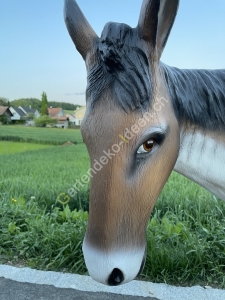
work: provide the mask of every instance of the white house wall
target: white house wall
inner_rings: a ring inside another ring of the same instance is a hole
[[[11,120],[20,120],[21,118],[19,114],[11,107],[9,107],[9,109],[13,115],[11,118]]]

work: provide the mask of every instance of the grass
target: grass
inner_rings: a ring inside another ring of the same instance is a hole
[[[44,149],[52,146],[47,145],[44,145],[28,143],[12,142],[4,141],[6,142],[0,141],[0,155],[7,155],[20,152],[32,151],[35,150]]]
[[[7,126],[0,125],[0,140],[4,140],[21,142],[28,142],[44,144],[55,144],[57,145],[62,144],[68,141],[75,143],[82,143],[83,141],[81,135],[80,130],[74,129],[51,128],[41,128],[25,126],[21,126],[5,125]]]
[[[54,208],[51,213],[46,213],[45,209],[40,209],[36,202],[30,201],[26,202],[23,197],[11,200],[3,196],[0,202],[0,262],[4,263],[10,260],[14,263],[19,262],[25,265],[39,269],[52,270],[72,271],[81,274],[87,273],[83,260],[82,255],[81,245],[85,230],[87,221],[87,213],[80,211],[71,211],[67,206],[62,212],[58,208]]]
[[[61,270],[83,274],[87,274],[82,254],[81,246],[85,231],[88,213],[82,212],[88,210],[89,185],[83,187],[77,195],[69,201],[68,205],[63,205],[57,200],[66,198],[68,189],[74,184],[75,180],[85,174],[89,167],[89,158],[84,144],[48,147],[42,149],[36,148],[25,152],[3,154],[4,150],[1,142],[0,145],[0,262],[6,262],[10,260],[14,262],[22,260],[24,265],[47,270]],[[177,173],[173,172],[162,192],[152,213],[147,230],[147,253],[146,264],[140,278],[157,282],[164,282],[179,285],[191,285],[198,284],[225,287],[225,203],[219,200],[202,188]],[[36,130],[18,127],[18,136],[24,134],[24,138]],[[42,131],[44,137],[60,130],[42,129],[37,135],[40,140]],[[13,127],[8,126],[9,131],[1,125],[7,135]],[[20,147],[15,142],[14,152]],[[29,144],[20,143],[22,149]],[[55,140],[53,134],[50,139]],[[66,134],[67,130],[62,130]]]
[[[188,180],[173,172],[161,195],[153,212],[147,228],[147,256],[145,268],[139,278],[153,281],[185,286],[198,284],[225,287],[224,265],[225,259],[225,241],[224,237],[225,219],[225,204],[221,201],[212,196],[208,197],[205,191],[198,191],[199,187],[190,182],[190,190],[186,188],[187,196],[176,197],[171,202],[171,195],[175,195],[171,189],[175,182],[178,189],[180,184],[188,184]],[[11,198],[9,192],[1,194],[0,209],[0,261],[4,263],[10,260],[14,263],[22,260],[24,265],[45,270],[60,270],[82,274],[87,274],[81,248],[87,221],[87,213],[71,209],[66,205],[60,209],[54,204],[47,210],[41,206],[35,199],[27,199],[23,197]],[[193,201],[191,191],[193,190],[200,196]]]
[[[167,183],[161,194],[153,211],[147,230],[147,256],[145,269],[142,274],[143,278],[157,282],[164,282],[172,284],[187,285],[195,284],[208,285],[225,288],[225,203],[215,197],[199,186],[174,172]]]
[[[4,193],[8,193],[11,198],[17,198],[21,196],[25,197],[27,200],[34,196],[39,205],[47,206],[49,208],[56,202],[59,195],[63,194],[67,195],[68,189],[72,187],[76,179],[85,174],[89,167],[89,162],[88,155],[83,144],[76,145],[56,146],[38,150],[12,154],[8,155],[4,155],[4,159],[0,157],[0,191]],[[76,196],[70,200],[70,208],[80,208],[87,209],[88,203],[88,196],[89,186],[84,186]]]

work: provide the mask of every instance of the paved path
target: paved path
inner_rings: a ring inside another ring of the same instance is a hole
[[[76,290],[75,289],[57,288],[53,286],[33,284],[29,283],[22,283],[14,281],[8,279],[0,278],[0,299],[3,300],[73,300],[77,299],[82,300],[141,300],[149,299],[154,300],[158,300],[159,299],[147,297],[149,298],[134,296],[128,296],[109,293],[95,292],[88,292]]]
[[[71,300],[75,299],[84,300],[136,300],[195,300],[225,300],[225,290],[213,289],[209,287],[205,288],[199,286],[189,287],[176,287],[163,284],[154,284],[150,282],[135,281],[116,287],[109,287],[95,282],[88,276],[80,276],[80,275],[56,272],[50,272],[40,271],[28,268],[17,268],[6,265],[0,265],[0,300]]]

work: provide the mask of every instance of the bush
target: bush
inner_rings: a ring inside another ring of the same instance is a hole
[[[48,125],[53,126],[57,123],[57,119],[50,118],[49,116],[45,115],[44,116],[40,116],[39,118],[34,119],[35,125],[38,127],[46,127]]]
[[[5,115],[1,115],[3,116],[0,116],[0,123],[3,124],[7,124],[8,122],[7,117]]]
[[[16,124],[21,125],[25,125],[26,121],[27,120],[12,120],[11,125],[15,125]]]

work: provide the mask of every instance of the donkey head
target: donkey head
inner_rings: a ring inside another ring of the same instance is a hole
[[[104,284],[115,285],[127,282],[135,278],[140,272],[144,264],[146,243],[145,231],[150,214],[161,191],[173,168],[177,158],[179,149],[179,129],[177,120],[174,113],[163,72],[159,61],[174,21],[178,6],[179,0],[144,0],[141,10],[139,21],[136,28],[131,28],[125,24],[107,23],[100,38],[95,33],[74,0],[65,0],[65,21],[70,35],[77,49],[85,61],[88,75],[86,96],[87,106],[86,113],[81,126],[82,135],[90,156],[91,166],[89,171],[91,179],[90,186],[90,196],[89,219],[85,239],[83,245],[83,251],[86,264],[92,278]]]

